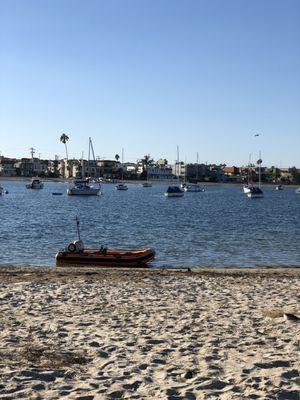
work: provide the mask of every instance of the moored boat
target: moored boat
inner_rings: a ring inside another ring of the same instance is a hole
[[[282,190],[285,188],[280,184],[278,185],[276,185],[275,190]]]
[[[152,184],[149,182],[145,182],[141,185],[144,187],[152,187]]]
[[[0,185],[0,196],[5,195],[3,194],[8,194],[8,191],[6,190]]]
[[[252,188],[253,188],[253,185],[251,184],[247,184],[243,186],[243,191],[245,194],[250,193]]]
[[[74,195],[95,196],[99,195],[101,187],[99,183],[99,187],[95,187],[89,184],[89,179],[83,179],[81,180],[75,180],[73,184],[67,189],[67,194],[70,195]]]
[[[258,187],[253,186],[250,190],[250,192],[246,194],[250,198],[262,198],[263,196],[263,191]]]
[[[166,191],[165,194],[166,197],[180,197],[184,196],[184,192],[180,187],[176,186],[169,186]]]
[[[43,189],[44,184],[43,183],[37,176],[36,178],[32,178],[32,179],[30,184],[26,184],[26,188],[29,189]]]
[[[261,156],[261,152],[259,152],[259,158],[257,162],[258,167],[259,171],[259,179],[258,186],[254,186],[249,184],[244,186],[244,193],[246,193],[247,197],[252,198],[264,198],[263,191],[261,188],[261,167],[262,161]]]
[[[200,184],[188,184],[184,187],[184,191],[187,192],[204,192],[205,190],[205,188],[204,187],[199,185]]]
[[[122,183],[119,183],[115,186],[116,190],[121,190],[123,191],[128,190],[128,186],[126,184]]]
[[[296,191],[296,194],[300,194],[300,189],[299,187]]]

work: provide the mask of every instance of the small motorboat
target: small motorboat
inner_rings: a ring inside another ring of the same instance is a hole
[[[67,189],[67,195],[95,196],[99,195],[101,188],[100,184],[99,183],[98,187],[93,187],[95,186],[89,184],[89,179],[83,179],[79,180],[75,180],[73,184]]]
[[[187,192],[203,192],[205,191],[204,187],[199,185],[200,184],[188,184],[184,187],[184,191]]]
[[[145,182],[141,185],[144,187],[152,187],[152,184],[149,182]]]
[[[42,181],[37,177],[34,178],[33,177],[30,184],[26,184],[26,188],[29,189],[43,189],[44,185]]]
[[[296,194],[300,194],[300,188],[298,188],[297,190],[296,188],[296,192],[295,190]]]
[[[284,190],[284,187],[280,184],[278,185],[276,185],[275,190]]]
[[[53,192],[52,195],[58,196],[59,195],[63,195],[63,193],[61,192]]]
[[[184,192],[180,187],[176,186],[169,186],[166,191],[165,194],[166,197],[180,197],[184,196]]]
[[[131,250],[113,249],[108,249],[102,246],[97,249],[85,249],[80,237],[79,226],[79,221],[77,217],[77,226],[78,238],[79,240],[72,242],[66,246],[66,248],[56,254],[56,265],[62,267],[68,265],[76,266],[77,265],[85,266],[114,267],[126,267],[142,268],[147,267],[147,264],[153,260],[155,256],[155,251],[151,248]]]
[[[124,191],[128,190],[128,186],[127,185],[123,183],[120,183],[115,186],[116,190],[120,190]]]
[[[5,195],[3,194],[8,194],[8,191],[6,190],[0,185],[0,196]]]

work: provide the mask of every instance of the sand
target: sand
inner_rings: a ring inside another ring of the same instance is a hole
[[[0,399],[189,399],[299,399],[300,379],[300,323],[284,318],[284,313],[300,314],[300,269],[274,270],[226,270],[193,272],[183,271],[131,271],[101,270],[96,273],[75,271],[56,272],[30,270],[2,269],[0,273]]]

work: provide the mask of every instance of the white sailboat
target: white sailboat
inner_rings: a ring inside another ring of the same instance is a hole
[[[0,196],[5,195],[3,194],[8,194],[8,191],[6,190],[0,185]]]
[[[152,185],[148,180],[148,168],[147,170],[147,181],[143,183],[142,184],[143,187],[148,187],[146,188],[151,187],[152,187]]]
[[[249,191],[250,192],[246,193],[249,198],[262,198],[263,196],[263,192],[261,188],[261,167],[262,161],[261,156],[261,152],[259,152],[259,158],[257,162],[257,164],[259,168],[259,182],[258,187],[256,186],[249,187]]]
[[[90,184],[90,179],[88,178],[77,179],[71,184],[67,190],[67,194],[70,195],[91,196],[95,196],[99,195],[101,188],[100,182],[98,177],[97,176],[96,183],[97,187]],[[89,138],[89,146],[88,167],[88,172],[90,176],[90,151],[92,151],[94,162],[95,164],[95,158],[94,151],[91,138]]]
[[[43,189],[44,185],[42,181],[37,177],[34,178],[33,177],[30,184],[26,184],[26,188],[29,189]]]
[[[185,188],[184,186],[184,191],[187,192],[204,192],[205,190],[206,189],[202,186],[198,184],[186,184]]]
[[[251,159],[251,153],[249,156],[248,170],[247,175],[247,184],[243,186],[243,192],[246,194],[250,193],[253,186],[252,181],[252,176]],[[251,172],[251,176],[250,174]]]
[[[123,191],[124,191],[128,190],[128,186],[123,182],[124,174],[123,168],[124,154],[124,150],[122,147],[122,172],[121,183],[119,183],[115,186],[116,190]]]

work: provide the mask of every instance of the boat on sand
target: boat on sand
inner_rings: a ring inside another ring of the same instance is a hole
[[[126,250],[102,248],[96,249],[84,249],[82,242],[76,241],[69,244],[65,250],[61,251],[56,254],[56,261],[57,265],[61,264],[82,265],[90,265],[102,267],[130,267],[139,268],[147,267],[147,264],[154,259],[155,253],[153,249],[149,248],[138,250]]]
[[[77,218],[77,226],[78,238],[79,240],[72,242],[66,246],[67,247],[56,254],[56,265],[62,267],[67,265],[70,266],[85,266],[112,267],[125,267],[142,268],[147,267],[147,264],[153,260],[155,256],[155,251],[151,248],[130,250],[116,249],[109,249],[103,246],[93,249],[86,249],[80,237],[79,226],[79,221]]]

